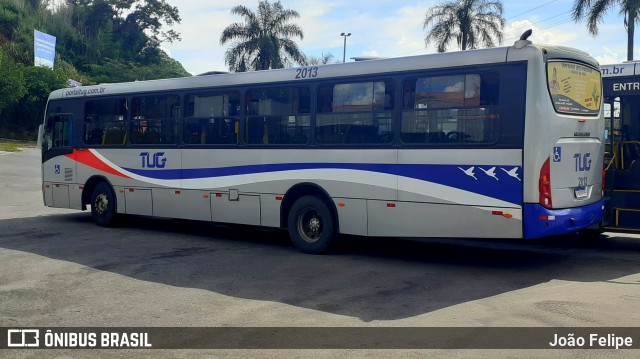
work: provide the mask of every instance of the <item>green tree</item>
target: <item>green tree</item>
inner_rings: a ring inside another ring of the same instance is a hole
[[[15,112],[13,118],[16,125],[23,130],[25,130],[29,136],[34,136],[40,123],[44,117],[44,112],[47,100],[50,93],[55,90],[66,87],[66,77],[63,73],[43,67],[28,66],[24,68],[24,73],[26,93],[20,100],[17,107],[13,109]]]
[[[181,39],[179,33],[172,29],[165,31],[164,26],[172,26],[181,21],[177,7],[171,6],[163,0],[146,0],[140,2],[136,6],[135,10],[127,16],[127,21],[135,21],[139,29],[149,33],[149,40],[152,45],[158,45],[164,42],[172,43]],[[123,0],[114,0],[118,2]]]
[[[61,58],[57,53],[54,68],[54,70],[59,78],[68,80],[70,79],[79,82],[83,84],[88,84],[91,82],[87,74],[81,72],[71,63]]]
[[[21,12],[12,1],[6,0],[0,0],[0,39],[0,43],[13,40],[15,38],[20,22],[22,16]]]
[[[112,82],[124,82],[136,80],[148,80],[166,78],[184,77],[189,75],[179,62],[172,59],[162,51],[159,55],[160,59],[158,63],[149,63],[144,66],[140,66],[134,62],[111,59],[107,59],[101,64],[89,64],[88,67],[93,76],[92,78],[94,82],[103,83]]]
[[[165,31],[166,26],[172,26],[181,21],[179,14],[178,8],[169,5],[163,0],[147,0],[143,1],[134,1],[137,3],[133,11],[126,16],[123,24],[121,33],[127,42],[125,46],[132,47],[139,55],[138,59],[144,59],[156,63],[161,60],[161,52],[160,45],[165,42],[171,43],[180,40],[180,34],[172,29]],[[128,0],[110,0],[121,3]]]
[[[281,68],[297,63],[302,65],[306,65],[306,58],[292,39],[293,37],[303,39],[303,32],[300,27],[289,22],[299,17],[299,13],[293,10],[283,8],[282,4],[278,1],[272,4],[266,0],[259,2],[257,13],[242,5],[232,8],[231,13],[244,17],[244,23],[235,23],[228,26],[223,32],[219,40],[222,45],[232,42],[232,46],[227,51],[225,55],[225,62],[232,71],[261,70]]]
[[[149,69],[149,73],[146,77],[149,79],[168,78],[172,78],[188,76],[190,75],[184,68],[181,63],[172,58],[163,51],[160,54],[160,60],[157,64],[153,64],[147,67]]]
[[[11,107],[16,105],[19,100],[27,93],[26,83],[22,66],[14,63],[4,55],[0,64],[0,127],[4,126],[8,124],[7,116],[5,114]]]
[[[75,57],[78,49],[83,56],[88,56],[91,63],[100,63],[108,58],[114,59],[118,58],[127,61],[150,62],[160,62],[160,45],[165,42],[172,42],[180,39],[180,34],[170,28],[181,21],[178,8],[167,4],[165,0],[67,0],[66,6],[57,10],[60,20],[70,22],[76,33],[68,34],[74,40],[69,42],[79,47],[65,54],[65,58]],[[61,40],[66,42],[66,38]]]
[[[475,49],[482,45],[489,47],[495,46],[503,41],[503,31],[505,24],[505,20],[503,16],[503,5],[501,1],[481,0],[455,0],[439,3],[427,11],[424,23],[424,29],[430,28],[427,32],[425,39],[425,44],[436,43],[438,52],[445,52],[452,39],[456,40],[459,49],[463,50],[470,49]]]
[[[605,15],[609,10],[617,6],[620,8],[619,12],[624,18],[624,24],[627,34],[627,61],[633,61],[633,52],[635,25],[639,20],[640,16],[640,0],[576,0],[572,10],[572,17],[577,22],[582,19],[586,18],[588,31],[595,37],[598,33],[598,24],[602,22]]]
[[[313,56],[309,56],[307,59],[307,64],[310,65],[322,65],[334,63],[342,63],[340,62],[335,60],[335,57],[330,53],[326,54],[323,54],[323,55],[319,57]]]

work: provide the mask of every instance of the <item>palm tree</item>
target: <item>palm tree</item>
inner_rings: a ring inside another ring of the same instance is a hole
[[[288,22],[292,19],[301,16],[294,10],[284,9],[279,0],[272,4],[267,0],[259,2],[257,14],[246,7],[241,5],[232,8],[231,13],[244,17],[244,23],[235,23],[228,26],[222,33],[219,41],[223,45],[232,41],[232,45],[225,54],[225,62],[232,71],[263,70],[291,66],[294,62],[306,66],[306,58],[297,45],[291,38],[296,37],[303,39],[303,30],[298,26]]]
[[[617,5],[620,7],[620,14],[624,16],[624,23],[627,33],[627,61],[633,61],[633,50],[635,26],[636,21],[640,18],[640,0],[576,0],[572,10],[572,17],[576,22],[586,17],[587,21],[587,29],[594,37],[598,32],[598,23],[602,22],[604,16],[608,10]]]
[[[425,45],[435,42],[438,52],[445,52],[450,41],[455,37],[459,50],[477,49],[481,44],[491,48],[496,45],[494,38],[500,44],[503,39],[503,29],[505,25],[505,20],[503,16],[503,3],[499,0],[494,1],[488,0],[454,0],[446,2],[441,2],[427,11],[424,23],[424,30],[431,26],[425,38]]]

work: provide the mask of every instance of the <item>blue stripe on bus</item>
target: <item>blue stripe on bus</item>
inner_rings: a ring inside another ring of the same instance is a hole
[[[466,165],[461,166],[455,165],[385,164],[330,163],[285,163],[281,164],[270,164],[239,166],[218,168],[147,170],[123,168],[127,171],[145,177],[163,180],[198,179],[296,170],[321,169],[337,169],[356,170],[389,174],[431,182],[476,193],[518,205],[522,204],[522,174],[521,167],[485,165],[478,166]]]

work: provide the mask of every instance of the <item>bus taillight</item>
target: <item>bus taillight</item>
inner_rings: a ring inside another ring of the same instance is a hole
[[[542,167],[540,171],[539,184],[539,203],[544,207],[550,209],[552,208],[551,182],[550,164],[550,160],[551,159],[547,158]]]

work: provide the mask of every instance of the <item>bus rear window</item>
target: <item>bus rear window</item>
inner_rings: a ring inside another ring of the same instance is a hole
[[[560,113],[583,115],[596,115],[599,113],[602,94],[601,75],[599,71],[591,67],[575,63],[568,62],[557,61],[548,63],[547,71],[548,87],[555,110]]]

